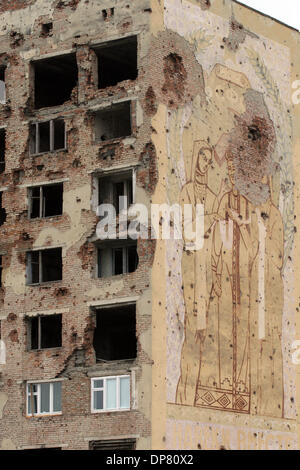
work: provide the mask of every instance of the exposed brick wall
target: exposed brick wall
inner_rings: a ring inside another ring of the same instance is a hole
[[[89,440],[120,436],[138,435],[150,442],[151,431],[150,418],[143,410],[147,408],[151,391],[144,378],[144,369],[151,365],[151,360],[140,339],[151,332],[151,305],[146,312],[137,308],[137,333],[138,354],[136,360],[123,364],[101,365],[96,363],[92,345],[93,323],[88,303],[108,299],[142,296],[150,287],[150,272],[153,259],[153,243],[145,241],[138,246],[139,264],[136,272],[112,278],[102,279],[95,278],[96,248],[88,239],[94,234],[98,219],[90,204],[92,193],[92,172],[116,165],[137,164],[151,134],[150,119],[145,116],[141,123],[137,123],[137,103],[144,98],[139,83],[143,76],[142,67],[137,81],[126,81],[114,87],[98,90],[95,84],[95,61],[88,43],[107,40],[139,30],[148,32],[149,13],[145,11],[150,1],[138,0],[129,2],[121,0],[116,5],[114,17],[108,22],[99,17],[99,28],[81,32],[63,41],[60,33],[70,30],[69,13],[79,7],[80,1],[53,1],[54,17],[40,17],[28,31],[7,31],[6,36],[0,36],[0,64],[7,65],[5,76],[7,95],[6,105],[0,105],[0,126],[6,125],[6,172],[0,175],[0,188],[8,188],[3,193],[3,204],[7,213],[7,221],[0,228],[1,242],[0,249],[3,256],[3,286],[0,290],[1,318],[1,334],[7,349],[7,364],[1,376],[1,390],[8,398],[0,424],[0,448],[2,436],[12,441],[15,447],[56,446],[63,443],[69,449],[88,449]],[[60,107],[35,110],[32,105],[32,85],[29,59],[24,59],[25,51],[32,50],[35,58],[72,49],[76,52],[79,74],[78,86],[69,101]],[[127,372],[133,368],[136,372],[138,399],[137,409],[127,412],[90,414],[90,379],[94,372],[110,375]],[[94,141],[94,118],[91,107],[110,103],[124,98],[133,99],[132,118],[133,138],[100,144]],[[27,380],[47,380],[56,377],[63,377],[62,416],[26,418],[25,384]],[[63,246],[63,280],[36,286],[25,286],[25,252],[39,246]],[[26,312],[62,311],[62,348],[28,352],[27,344]],[[64,215],[45,219],[28,220],[27,184],[43,182],[64,180]],[[67,135],[68,150],[36,156],[29,156],[29,125],[32,120],[45,120],[60,116],[65,119]],[[0,12],[26,7],[35,1],[3,1],[0,7]],[[41,32],[42,23],[54,22],[50,43]],[[137,173],[137,184],[142,186],[142,180],[147,178],[147,168],[140,168]],[[83,351],[83,363],[78,367],[78,352]]]

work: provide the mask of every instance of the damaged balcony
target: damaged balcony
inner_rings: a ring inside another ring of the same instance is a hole
[[[77,86],[78,80],[78,70],[75,52],[71,53],[44,59],[42,59],[32,62],[34,77],[34,105],[35,109],[59,106],[70,100],[73,89]]]
[[[104,89],[108,87],[114,86],[123,81],[128,80],[136,80],[138,75],[137,54],[137,36],[127,38],[113,41],[93,47],[97,57],[98,67],[98,89]]]
[[[94,337],[93,344],[97,362],[104,362],[126,360],[134,360],[137,356],[136,321],[136,304],[128,304],[126,305],[118,305],[103,307],[95,311],[96,321],[96,327],[94,331]]]

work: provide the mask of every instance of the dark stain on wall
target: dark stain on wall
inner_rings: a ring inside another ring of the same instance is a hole
[[[251,201],[255,205],[259,205],[265,202],[269,198],[270,192],[269,185],[263,181],[264,177],[272,176],[278,167],[273,159],[273,155],[276,143],[276,136],[274,126],[269,114],[262,94],[254,90],[249,89],[244,95],[246,107],[245,113],[240,116],[235,116],[235,126],[230,135],[229,147],[227,156],[232,157],[235,170],[235,185],[237,190]]]

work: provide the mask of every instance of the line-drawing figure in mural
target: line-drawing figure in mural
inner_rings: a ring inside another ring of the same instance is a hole
[[[206,328],[206,318],[211,291],[212,281],[211,262],[210,264],[212,236],[218,204],[217,197],[208,186],[208,173],[212,160],[212,148],[204,141],[199,141],[194,143],[193,160],[191,174],[191,181],[186,184],[181,191],[180,200],[181,207],[184,213],[184,205],[191,205],[193,209],[191,222],[193,232],[195,232],[196,205],[201,203],[204,207],[204,243],[202,249],[195,250],[193,243],[185,237],[185,232],[183,227],[184,248],[182,258],[182,267],[183,289],[185,304],[185,336],[181,358],[181,375],[177,387],[176,400],[177,404],[194,405],[199,371],[201,349]]]
[[[236,116],[236,124],[229,136],[226,156],[228,175],[231,188],[221,199],[218,209],[218,222],[213,226],[211,256],[212,290],[207,311],[207,324],[202,343],[195,405],[208,408],[279,417],[283,417],[283,372],[281,339],[283,304],[283,285],[281,272],[283,259],[283,226],[280,212],[272,202],[270,180],[276,168],[272,159],[275,146],[275,131],[262,95],[250,89],[244,94],[246,111],[240,116]]]

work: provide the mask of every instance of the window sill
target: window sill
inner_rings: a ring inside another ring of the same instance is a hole
[[[124,412],[133,411],[133,410],[129,408],[130,409],[125,409],[109,410],[91,410],[91,413],[94,414],[112,413],[120,412]]]
[[[29,154],[30,157],[36,157],[45,155],[50,154],[56,154],[60,152],[66,152],[69,150],[66,148],[61,148],[63,149],[58,149],[51,151],[51,150],[43,152],[37,153]]]
[[[62,278],[61,280],[48,281],[37,283],[30,284],[26,284],[26,287],[29,287],[42,286],[56,284],[62,282]]]
[[[37,220],[40,221],[52,219],[59,218],[63,216],[65,214],[59,214],[55,215],[42,217],[33,217],[35,218],[28,217],[28,220],[33,221]]]
[[[137,268],[136,270],[132,272],[128,272],[121,274],[114,275],[103,277],[96,277],[96,280],[109,280],[109,281],[124,277],[122,276],[126,276],[131,275],[137,272]]]
[[[48,348],[32,349],[28,349],[27,352],[30,353],[34,353],[46,351],[52,351],[56,352],[54,351],[62,352],[60,351],[64,348],[62,346],[58,346],[56,347]]]
[[[48,413],[38,414],[30,415],[26,415],[26,418],[39,418],[48,417],[61,416],[62,414],[62,412],[57,412],[55,413]]]
[[[134,138],[135,140],[136,136],[132,134],[131,135],[118,137],[110,139],[105,140],[103,141],[99,139],[95,139],[93,143],[95,145],[102,147],[113,145],[116,145],[120,143],[124,140],[132,138]]]

